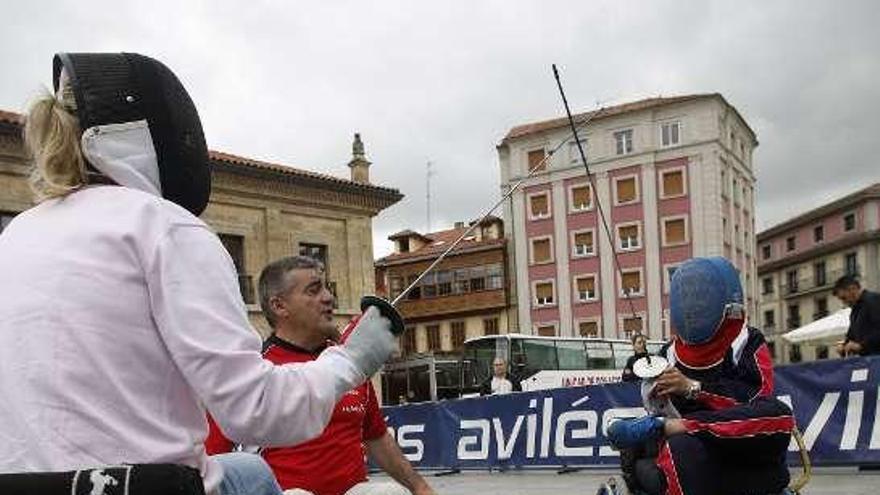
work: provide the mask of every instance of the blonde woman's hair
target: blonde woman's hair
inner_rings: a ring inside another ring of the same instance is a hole
[[[87,184],[86,162],[82,154],[80,142],[82,133],[75,113],[75,103],[69,87],[64,87],[60,98],[47,92],[32,103],[27,113],[24,134],[25,145],[34,162],[30,177],[30,185],[38,202],[53,198],[66,196]]]

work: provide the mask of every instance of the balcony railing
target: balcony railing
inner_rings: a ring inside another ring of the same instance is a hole
[[[813,291],[824,290],[832,288],[837,279],[845,275],[850,274],[850,271],[845,270],[826,271],[825,277],[816,277],[813,275],[798,279],[792,284],[786,283],[781,285],[781,290],[787,297],[808,293]],[[855,273],[857,276],[860,272],[860,269],[857,265]]]

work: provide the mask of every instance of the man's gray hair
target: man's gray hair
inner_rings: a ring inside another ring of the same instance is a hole
[[[269,303],[271,298],[285,293],[294,287],[289,282],[288,273],[294,270],[303,269],[313,269],[323,272],[324,266],[319,260],[306,256],[291,256],[278,259],[268,264],[261,272],[258,282],[258,289],[261,311],[271,327],[274,329],[277,321]]]

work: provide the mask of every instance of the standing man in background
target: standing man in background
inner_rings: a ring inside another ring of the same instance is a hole
[[[852,275],[845,275],[837,280],[834,287],[834,295],[847,306],[851,308],[850,325],[846,335],[845,341],[837,345],[837,352],[842,357],[853,355],[867,355],[880,354],[880,294],[862,288],[857,278]]]
[[[521,386],[519,380],[509,374],[506,361],[500,357],[496,357],[493,362],[493,375],[482,383],[480,389],[480,394],[484,395],[507,394],[513,392],[517,392],[521,391]]]

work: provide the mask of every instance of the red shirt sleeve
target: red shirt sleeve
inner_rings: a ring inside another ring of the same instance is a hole
[[[376,394],[371,382],[368,381],[365,385],[367,400],[363,426],[363,438],[365,441],[374,440],[383,436],[387,433],[387,425],[378,406],[378,402]]]
[[[209,434],[205,442],[206,451],[208,455],[213,455],[232,452],[234,446],[233,442],[227,439],[209,413],[207,417],[209,425]]]

